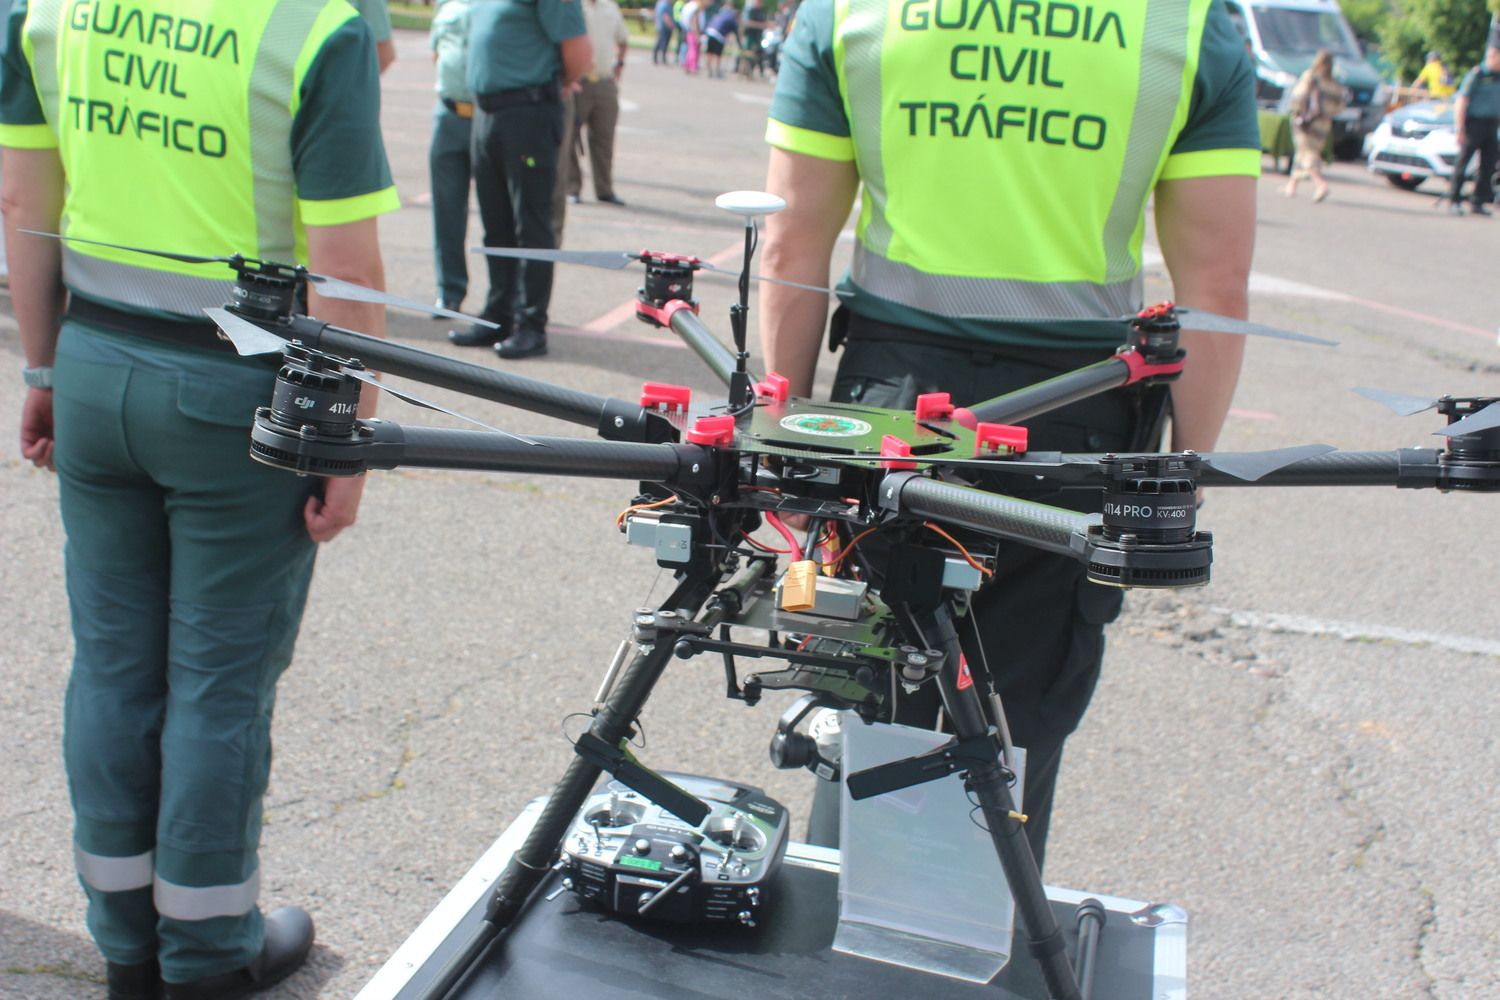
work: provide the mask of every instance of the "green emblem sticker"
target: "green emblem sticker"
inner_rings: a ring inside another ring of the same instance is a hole
[[[871,432],[872,426],[863,420],[831,414],[803,413],[785,417],[779,423],[783,429],[797,433],[821,437],[847,438],[863,436]]]

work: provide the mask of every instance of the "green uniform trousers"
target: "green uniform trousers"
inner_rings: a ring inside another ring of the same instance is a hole
[[[121,964],[159,958],[164,979],[179,982],[238,968],[259,952],[262,942],[257,851],[271,753],[270,732],[275,683],[290,660],[316,552],[301,519],[312,482],[261,465],[248,458],[248,430],[255,407],[270,401],[275,369],[265,362],[100,331],[64,322],[55,369],[56,454],[75,654],[64,712],[64,754],[75,818],[75,858],[88,901],[88,926],[105,958]]]

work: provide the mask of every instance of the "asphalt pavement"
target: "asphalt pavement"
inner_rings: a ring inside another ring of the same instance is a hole
[[[1193,997],[1480,998],[1500,996],[1500,830],[1497,801],[1500,640],[1495,497],[1389,489],[1211,489],[1199,525],[1215,533],[1214,583],[1200,590],[1131,594],[1123,620],[1112,628],[1103,683],[1064,764],[1046,877],[1056,885],[1181,905],[1190,912],[1189,985]],[[263,903],[306,905],[318,921],[318,943],[308,967],[267,998],[352,996],[532,796],[545,792],[568,760],[567,715],[585,710],[634,609],[667,591],[647,552],[624,545],[613,523],[633,491],[626,483],[403,469],[373,474],[358,524],[323,552],[295,663],[281,684],[263,850]],[[1400,418],[1349,392],[1357,384],[1422,395],[1500,393],[1494,272],[1500,219],[1449,218],[1430,191],[1399,192],[1354,163],[1333,166],[1328,201],[1284,200],[1276,175],[1262,178],[1252,318],[1341,341],[1336,350],[1263,340],[1253,343],[1221,448],[1260,449],[1315,442],[1356,450],[1435,445],[1433,413]],[[58,1000],[103,997],[101,964],[88,938],[72,866],[59,729],[70,652],[55,481],[17,456],[20,349],[7,304],[0,326],[0,476],[0,615],[8,624],[0,714],[0,996]],[[734,267],[741,228],[712,204],[718,192],[762,186],[769,83],[685,78],[633,51],[624,78],[616,173],[624,209],[586,200],[569,211],[565,247],[691,252]],[[513,364],[516,372],[631,399],[645,379],[716,388],[690,351],[630,318],[636,273],[558,268],[549,356]],[[769,768],[765,750],[780,703],[749,709],[723,699],[719,667],[705,659],[675,664],[644,715],[648,763],[759,783],[805,816],[810,778]],[[405,207],[380,223],[390,289],[425,302],[434,298],[425,157],[432,99],[424,35],[398,31],[400,58],[384,80],[386,137]],[[515,432],[586,435],[586,430],[433,389],[433,399]],[[489,353],[449,348],[442,323],[392,312],[389,336],[471,360],[500,364]],[[702,278],[704,318],[724,332],[734,284]],[[455,425],[450,419],[387,399],[382,414],[405,423]],[[1167,295],[1159,259],[1147,267],[1153,297]],[[476,262],[469,305],[477,306],[485,278]]]

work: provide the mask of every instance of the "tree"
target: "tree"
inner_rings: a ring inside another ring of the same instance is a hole
[[[1402,0],[1402,8],[1382,24],[1379,33],[1381,44],[1387,57],[1398,69],[1403,79],[1411,80],[1422,67],[1426,50],[1439,51],[1457,79],[1481,60],[1492,18],[1500,8],[1499,0]]]

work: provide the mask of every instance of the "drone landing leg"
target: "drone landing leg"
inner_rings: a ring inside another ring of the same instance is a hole
[[[439,1000],[458,984],[482,953],[518,915],[555,860],[566,833],[602,774],[601,766],[575,755],[549,798],[529,836],[499,876],[487,906],[485,919],[462,949],[454,955],[422,995],[425,1000]],[[587,731],[612,746],[626,738],[673,655],[673,643],[661,640],[638,654],[623,671]],[[724,572],[721,566],[709,566],[690,573],[664,602],[661,609],[693,613],[704,606]],[[725,589],[743,597],[764,576],[771,563],[757,560],[738,573]],[[698,619],[713,625],[724,616],[730,601],[714,600]]]
[[[996,761],[969,769],[965,783],[978,801],[1027,936],[1029,951],[1040,965],[1050,996],[1056,1000],[1078,1000],[1081,996],[1076,977],[1066,955],[1065,940],[1051,910],[1038,869],[1010,790],[1008,772]],[[938,681],[947,715],[960,742],[984,737],[991,729],[982,707],[983,694],[976,683],[961,677],[961,652],[955,627],[947,608],[940,608],[930,619],[937,629],[926,638],[948,653]]]

